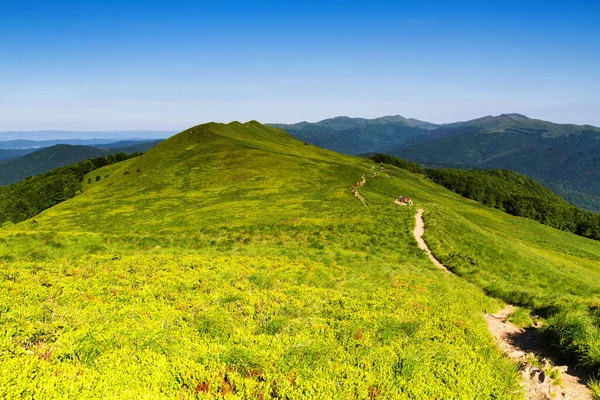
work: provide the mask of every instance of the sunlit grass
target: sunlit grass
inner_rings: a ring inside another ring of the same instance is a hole
[[[445,398],[522,398],[517,367],[498,352],[481,315],[499,310],[501,302],[484,295],[480,287],[508,301],[503,290],[511,287],[530,295],[532,308],[545,299],[564,298],[584,302],[592,298],[597,285],[579,277],[584,273],[597,273],[598,246],[482,207],[408,172],[391,167],[360,189],[371,205],[363,207],[349,189],[372,164],[367,160],[340,155],[297,142],[281,132],[252,123],[196,127],[161,144],[143,156],[95,174],[84,193],[37,216],[35,224],[28,222],[0,230],[0,391],[10,397],[131,398]],[[415,210],[426,207],[426,237],[435,254],[469,282],[434,268],[412,238]],[[412,198],[416,207],[399,207],[391,200],[400,195]],[[564,277],[572,280],[567,284],[556,283]]]

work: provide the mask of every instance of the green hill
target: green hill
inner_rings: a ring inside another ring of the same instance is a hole
[[[546,310],[548,337],[553,338],[564,319],[576,315],[588,335],[584,341],[560,337],[563,350],[577,357],[587,354],[587,365],[594,365],[597,326],[592,317],[600,292],[599,243],[508,215],[463,198],[417,174],[388,165],[373,178],[373,161],[338,154],[300,142],[282,131],[253,122],[241,123],[199,125],[172,137],[139,157],[92,171],[84,179],[84,192],[22,223],[0,230],[0,312],[0,391],[12,397],[127,398],[416,398],[423,399],[522,398],[517,367],[498,351],[487,329],[482,313],[496,311],[503,305],[486,292],[538,311]],[[412,238],[415,208],[426,208],[426,236],[436,254],[460,275],[455,277],[433,267]],[[366,184],[358,190],[370,205],[365,208],[349,189],[367,173]],[[398,207],[391,199],[401,194],[413,198],[416,207]]]
[[[56,145],[38,150],[25,155],[0,162],[0,186],[7,185],[18,182],[30,176],[38,175],[51,170],[93,158],[105,156],[112,154],[123,153],[129,154],[146,151],[155,146],[160,141],[151,141],[139,143],[122,143],[126,146],[120,146],[107,148],[62,144]]]

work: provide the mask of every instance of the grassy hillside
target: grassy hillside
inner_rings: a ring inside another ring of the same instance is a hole
[[[424,399],[521,398],[517,369],[495,346],[481,315],[502,306],[479,287],[508,299],[502,288],[513,287],[548,304],[564,299],[584,307],[597,301],[598,281],[599,244],[484,207],[405,170],[389,166],[372,178],[372,161],[333,153],[296,140],[280,130],[253,122],[201,125],[170,138],[140,157],[87,174],[92,180],[83,193],[40,214],[35,219],[0,231],[0,258],[4,263],[0,281],[0,390],[14,397],[65,397],[174,398],[341,398]],[[456,269],[467,281],[434,268],[411,236],[417,208],[426,207],[426,236],[442,259],[480,260],[470,274]],[[358,190],[371,204],[365,208],[349,189],[366,172],[368,182]],[[400,194],[413,198],[417,207],[398,207],[391,201]]]
[[[61,144],[41,149],[23,156],[0,162],[0,186],[12,184],[20,181],[30,176],[34,176],[58,168],[83,161],[89,159],[106,156],[113,154],[122,153],[129,154],[147,151],[156,145],[159,141],[150,141],[141,143],[131,144],[121,147],[102,148],[96,147],[73,145]]]
[[[476,394],[506,398],[518,398],[517,369],[497,352],[480,314],[500,306],[470,284],[435,270],[412,241],[413,210],[393,205],[390,194],[403,187],[399,177],[373,179],[364,189],[373,205],[366,208],[351,194],[350,187],[369,166],[369,162],[333,153],[300,143],[281,131],[255,123],[223,125],[210,124],[193,128],[164,142],[138,159],[130,160],[78,196],[37,216],[35,224],[28,222],[2,232],[2,256],[5,262],[0,304],[5,337],[0,354],[0,387],[15,394],[65,393],[79,398],[92,397],[100,391],[108,397],[190,397],[388,398],[473,398]]]

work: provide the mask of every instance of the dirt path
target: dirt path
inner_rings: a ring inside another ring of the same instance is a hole
[[[514,311],[515,307],[510,305],[497,314],[486,314],[485,318],[489,329],[501,349],[512,359],[521,365],[521,374],[523,378],[523,386],[526,391],[527,399],[543,400],[548,399],[592,399],[590,391],[586,385],[586,377],[571,370],[565,365],[553,366],[548,359],[542,356],[546,351],[539,335],[534,328],[528,329],[522,329],[507,321],[508,316]],[[560,377],[557,381],[548,376],[553,370],[557,371]],[[533,354],[538,354],[537,362],[532,362]]]
[[[415,225],[414,236],[417,242],[420,249],[425,250],[428,256],[433,263],[438,267],[445,270],[446,272],[451,273],[451,271],[434,257],[431,251],[425,242],[423,238],[424,230],[424,222],[422,217],[423,215],[424,209],[419,209],[415,216]]]
[[[545,358],[536,357],[536,354],[544,354],[545,350],[541,342],[539,335],[535,329],[524,330],[507,321],[508,316],[515,310],[514,306],[510,305],[497,314],[486,314],[485,318],[490,332],[501,350],[521,366],[521,374],[523,378],[523,386],[527,399],[533,400],[560,399],[564,400],[571,399],[592,400],[591,391],[586,387],[586,377],[572,371],[566,366],[554,366]],[[420,248],[426,251],[431,261],[438,267],[449,273],[452,272],[434,257],[423,238],[424,230],[423,209],[419,209],[415,217],[416,222],[414,236]],[[559,379],[552,379],[549,375],[559,375]]]
[[[364,197],[358,192],[358,188],[362,187],[366,182],[365,174],[363,174],[362,177],[361,181],[357,182],[357,183],[356,187],[352,185],[352,191],[355,197],[358,198],[365,207],[368,206],[368,203]]]

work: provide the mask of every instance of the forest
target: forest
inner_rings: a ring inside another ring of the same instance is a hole
[[[600,214],[582,210],[569,203],[536,181],[518,173],[507,170],[468,170],[446,169],[425,169],[425,175],[431,180],[465,197],[482,203],[490,207],[496,208],[512,215],[528,218],[558,229],[596,240],[600,240]]]

